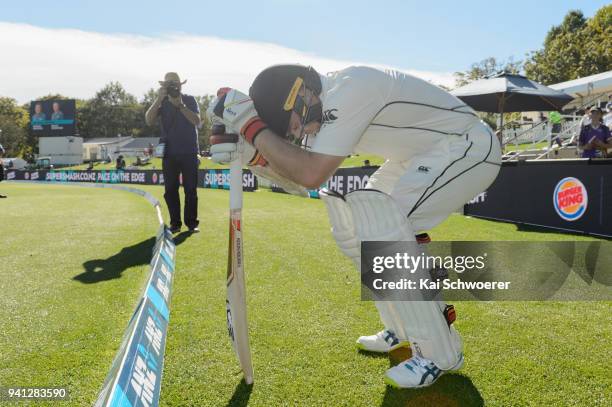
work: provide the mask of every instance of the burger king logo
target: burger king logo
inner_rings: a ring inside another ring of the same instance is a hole
[[[577,178],[567,177],[559,181],[554,190],[553,201],[554,207],[558,215],[563,219],[569,221],[574,221],[583,216],[587,208],[588,200],[587,190],[583,184]]]

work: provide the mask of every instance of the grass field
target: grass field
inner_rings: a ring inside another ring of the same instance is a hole
[[[176,237],[177,261],[161,397],[161,406],[272,406],[283,405],[334,406],[609,406],[612,377],[608,370],[611,351],[610,302],[456,302],[458,313],[456,325],[465,342],[466,365],[461,372],[445,375],[433,386],[422,390],[393,390],[383,384],[383,372],[406,355],[374,356],[355,351],[354,342],[359,335],[373,333],[381,328],[374,304],[360,301],[359,275],[338,250],[330,234],[323,202],[263,191],[244,195],[245,250],[251,342],[256,376],[254,387],[244,385],[227,337],[225,317],[225,274],[227,250],[227,191],[198,190],[202,234],[190,236],[182,232]],[[0,191],[10,197],[0,201],[0,351],[0,386],[17,385],[68,386],[72,401],[59,405],[91,406],[107,373],[146,277],[157,222],[153,210],[143,198],[123,192],[66,186],[1,183]],[[586,237],[518,230],[517,226],[454,215],[430,233],[434,240],[582,240]],[[162,187],[141,187],[162,199]]]
[[[382,158],[374,155],[352,155],[344,160],[341,166],[344,167],[358,167],[363,166],[365,160],[369,160],[371,165],[380,165],[385,161]],[[208,157],[204,157],[200,159],[200,169],[207,169],[228,168],[228,166],[219,164],[214,162]],[[150,162],[146,165],[137,167],[134,168],[146,170],[161,169],[162,167],[162,160],[159,158],[152,158]],[[94,167],[95,170],[110,170],[115,169],[115,163],[97,163]],[[82,164],[82,165],[60,168],[57,169],[76,170],[84,170],[88,168],[88,164]],[[127,166],[131,166],[135,164],[135,159],[129,157],[126,161]]]
[[[510,143],[505,146],[505,148],[504,152],[515,151],[521,151],[534,149],[542,149],[547,147],[549,142],[545,141],[544,142],[534,143],[536,144],[530,143],[526,143],[515,145],[517,144]]]

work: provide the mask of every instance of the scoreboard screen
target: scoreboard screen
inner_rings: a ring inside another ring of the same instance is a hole
[[[30,123],[33,134],[39,136],[75,136],[75,100],[45,100],[43,101],[32,101],[30,105]]]

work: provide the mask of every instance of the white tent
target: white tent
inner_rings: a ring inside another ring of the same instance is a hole
[[[612,94],[612,70],[605,72],[548,86],[553,89],[562,91],[574,97],[574,101],[567,105],[566,108],[580,106],[585,104],[594,104],[608,100],[608,94]]]

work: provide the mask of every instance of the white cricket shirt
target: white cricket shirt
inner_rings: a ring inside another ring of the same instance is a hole
[[[322,91],[321,96],[324,118],[322,128],[316,136],[310,137],[307,143],[311,151],[336,156],[345,156],[355,153],[370,153],[394,160],[404,160],[421,153],[430,152],[438,146],[447,146],[449,139],[466,138],[466,132],[480,120],[472,109],[459,99],[438,87],[423,80],[401,72],[390,70],[384,71],[368,67],[354,66],[322,76]],[[480,132],[478,137],[489,137],[488,132]]]

